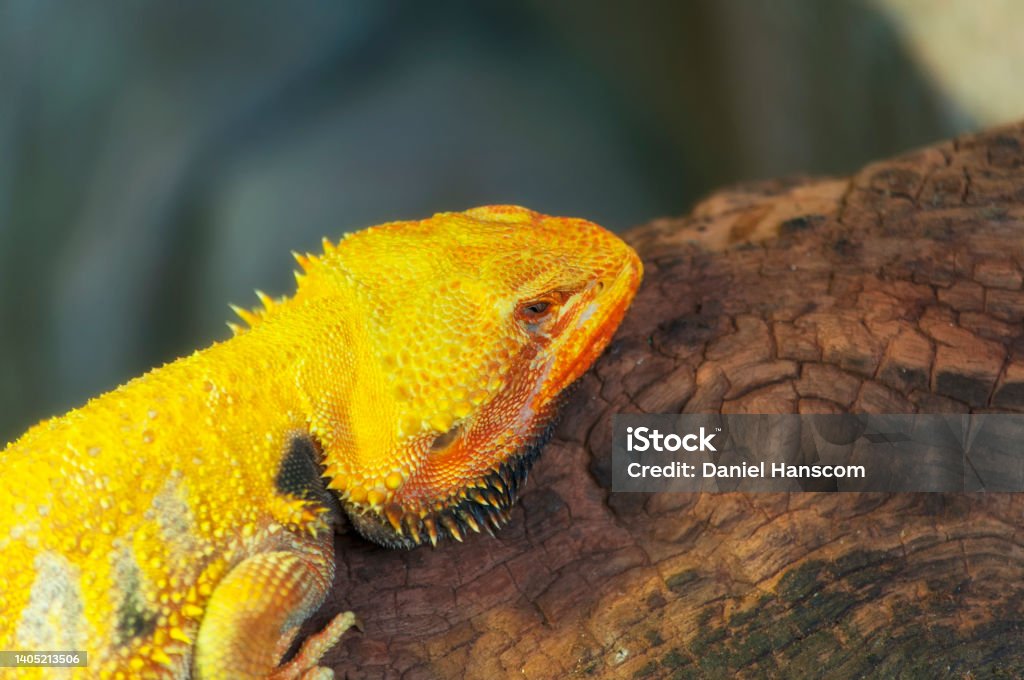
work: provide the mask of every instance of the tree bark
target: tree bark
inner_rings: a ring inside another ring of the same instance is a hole
[[[406,552],[381,550],[350,535],[339,536],[339,569],[333,598],[307,628],[311,631],[339,610],[355,609],[365,629],[348,635],[327,658],[341,678],[490,678],[891,677],[1011,677],[1024,675],[1024,550],[1020,528],[1024,497],[1010,494],[615,494],[610,491],[611,415],[624,412],[1024,412],[1024,125],[1015,125],[941,144],[867,167],[848,179],[805,179],[748,185],[714,194],[683,218],[658,220],[625,234],[645,260],[645,283],[612,346],[574,393],[556,437],[538,462],[509,526],[496,535]]]

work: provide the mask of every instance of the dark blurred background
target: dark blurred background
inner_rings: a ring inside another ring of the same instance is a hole
[[[254,305],[253,287],[278,295],[292,290],[290,250],[318,250],[319,239],[380,222],[498,202],[518,203],[549,213],[588,217],[618,231],[661,215],[683,213],[702,195],[723,184],[787,174],[843,174],[872,159],[1024,114],[1022,25],[1024,5],[1010,0],[831,2],[783,0],[600,2],[255,2],[251,0],[83,3],[40,0],[0,1],[0,441],[156,365],[226,336],[227,302]]]

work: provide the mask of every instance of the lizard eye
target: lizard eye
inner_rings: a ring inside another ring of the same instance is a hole
[[[543,323],[550,317],[557,307],[557,300],[552,297],[545,296],[520,303],[517,307],[515,313],[516,319],[528,332],[533,333],[538,331]]]
[[[557,317],[556,311],[573,295],[572,291],[564,290],[552,290],[537,297],[520,302],[515,309],[515,318],[528,333],[535,334],[542,330],[544,326]]]
[[[524,316],[538,317],[546,313],[550,306],[550,302],[541,300],[540,301],[536,301],[524,307],[522,311]]]

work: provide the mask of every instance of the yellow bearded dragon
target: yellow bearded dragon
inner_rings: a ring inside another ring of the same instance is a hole
[[[354,621],[353,613],[340,614],[283,665],[279,665],[303,621],[316,610],[330,589],[334,572],[333,527],[345,514],[362,536],[386,546],[404,548],[500,526],[549,430],[561,393],[587,369],[609,341],[638,288],[643,269],[635,253],[616,236],[585,220],[547,217],[517,206],[490,206],[413,222],[388,223],[349,235],[317,256],[299,255],[298,289],[289,300],[265,297],[258,311],[236,310],[248,324],[230,339],[154,370],[58,418],[37,424],[0,454],[0,650],[85,650],[89,666],[63,672],[75,677],[128,678],[333,678],[318,660]],[[7,669],[0,677],[52,677],[54,669]]]

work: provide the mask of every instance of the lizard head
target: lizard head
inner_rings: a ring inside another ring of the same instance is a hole
[[[390,546],[409,547],[447,535],[461,540],[463,533],[501,526],[549,432],[562,395],[590,366],[610,340],[639,286],[643,268],[635,252],[615,235],[585,220],[549,217],[514,206],[489,206],[414,222],[390,223],[352,234],[307,265],[307,281],[298,292],[338,290],[357,305],[358,317],[345,325],[343,342],[345,399],[322,398],[309,421],[323,447],[326,476],[356,528],[369,539]]]

